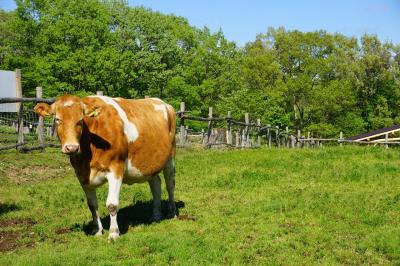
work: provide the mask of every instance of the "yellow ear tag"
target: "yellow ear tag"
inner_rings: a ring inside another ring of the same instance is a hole
[[[46,112],[48,111],[43,111],[44,116],[50,116],[50,113]]]
[[[94,110],[88,114],[89,117],[93,117],[98,115],[99,113],[97,109]]]

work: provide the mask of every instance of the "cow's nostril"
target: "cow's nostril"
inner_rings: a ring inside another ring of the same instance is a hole
[[[65,149],[64,149],[66,153],[74,153],[78,151],[79,149],[79,145],[75,145],[67,144],[69,145],[65,145]]]

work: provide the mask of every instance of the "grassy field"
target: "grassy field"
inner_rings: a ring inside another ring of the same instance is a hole
[[[14,151],[0,152],[0,265],[197,265],[253,264],[274,265],[314,264],[400,264],[400,151],[395,149],[356,147],[316,149],[268,149],[225,151],[177,150],[177,179],[176,198],[182,219],[166,220],[150,225],[151,207],[151,195],[147,184],[124,186],[121,195],[121,207],[118,218],[122,235],[115,243],[107,243],[107,230],[101,238],[86,235],[91,229],[91,216],[84,199],[84,195],[65,156],[55,149],[48,149],[42,153],[19,154]],[[105,204],[107,186],[105,185],[98,194],[103,221],[107,229],[108,219]],[[164,190],[163,199],[167,198]]]

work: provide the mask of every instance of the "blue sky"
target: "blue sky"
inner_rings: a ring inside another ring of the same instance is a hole
[[[383,41],[390,41],[400,45],[400,0],[333,0],[329,1],[305,0],[301,1],[291,0],[268,1],[264,0],[192,0],[127,0],[130,5],[141,5],[168,14],[175,14],[187,18],[192,25],[199,27],[208,26],[213,32],[221,28],[227,39],[235,41],[241,46],[247,42],[254,40],[257,34],[266,32],[267,28],[283,26],[289,30],[297,29],[303,31],[312,31],[320,29],[324,29],[331,33],[339,32],[347,36],[361,37],[364,33],[375,34]],[[11,10],[15,8],[14,0],[0,0],[0,8]]]

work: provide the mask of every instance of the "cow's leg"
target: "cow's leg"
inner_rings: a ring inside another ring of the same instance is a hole
[[[174,160],[172,157],[168,162],[166,166],[163,171],[166,185],[166,188],[168,192],[169,204],[169,209],[168,218],[172,218],[176,217],[176,209],[174,196],[175,182],[175,171]]]
[[[96,189],[94,188],[87,188],[85,187],[83,188],[87,198],[87,203],[92,215],[93,223],[95,227],[93,229],[93,233],[97,236],[101,236],[102,234],[103,228],[98,212],[98,206],[96,193]]]
[[[160,221],[162,218],[161,205],[161,181],[159,176],[157,175],[156,174],[149,182],[149,183],[153,197],[153,211],[152,220],[158,222],[156,221]]]
[[[108,187],[108,195],[106,203],[106,206],[109,212],[110,218],[110,222],[109,235],[108,239],[113,240],[119,237],[119,230],[117,220],[117,215],[119,204],[119,199],[120,191],[122,183],[122,178],[117,178],[115,174],[113,173],[109,173],[108,175],[107,173]]]

